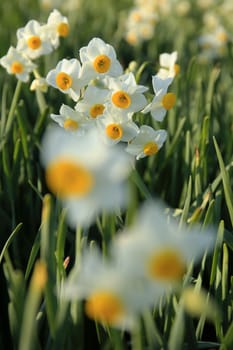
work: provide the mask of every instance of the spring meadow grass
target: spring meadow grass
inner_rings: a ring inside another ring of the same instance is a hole
[[[233,349],[233,288],[232,269],[233,247],[233,88],[233,46],[232,6],[230,1],[141,1],[87,0],[59,2],[47,1],[1,2],[0,63],[1,120],[0,125],[0,265],[0,349],[38,350],[81,349],[85,350],[206,349]],[[44,31],[35,23],[23,30],[31,20],[48,25]],[[161,61],[166,53],[167,66]],[[6,54],[12,46],[11,59]],[[38,47],[44,50],[36,54]],[[34,41],[27,41],[31,35]]]

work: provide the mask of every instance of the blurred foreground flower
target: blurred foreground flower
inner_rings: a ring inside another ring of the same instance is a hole
[[[212,232],[195,229],[179,228],[176,222],[169,221],[163,206],[155,201],[147,201],[141,208],[133,225],[125,229],[111,241],[107,257],[101,257],[100,252],[93,248],[84,252],[79,264],[75,266],[64,285],[63,296],[68,299],[85,299],[85,313],[91,318],[101,323],[116,327],[131,329],[140,315],[156,306],[164,295],[168,294],[182,284],[182,279],[189,264],[199,262],[207,250],[212,248],[214,243],[214,236]],[[183,297],[188,305],[191,296],[186,293]],[[197,300],[203,303],[203,296]]]
[[[85,300],[85,304],[84,308],[88,317],[108,326],[125,329],[131,329],[135,324],[137,314],[147,306],[146,296],[143,284],[136,280],[132,280],[132,275],[128,275],[126,270],[117,270],[113,261],[109,260],[104,260],[99,250],[93,248],[84,252],[77,269],[73,270],[64,287],[62,296],[67,299],[74,300],[81,299]]]
[[[126,265],[129,270],[131,265],[132,273],[136,273],[144,277],[147,282],[146,283],[156,287],[160,284],[165,287],[175,286],[180,283],[190,263],[198,263],[206,252],[212,248],[214,243],[214,236],[211,232],[197,228],[188,229],[183,227],[180,229],[176,222],[168,219],[165,213],[165,208],[159,203],[149,201],[144,204],[139,212],[134,224],[129,228],[125,229],[114,243],[113,248],[113,253],[118,259],[119,268]]]
[[[41,157],[45,170],[46,181],[49,189],[62,200],[63,206],[67,208],[67,218],[71,226],[75,227],[78,223],[82,226],[88,226],[95,220],[96,216],[104,210],[108,212],[113,212],[123,206],[124,207],[128,199],[128,190],[126,181],[132,166],[131,162],[132,158],[119,147],[108,147],[100,141],[98,134],[95,130],[91,130],[78,137],[73,133],[68,132],[62,128],[51,126],[46,132],[42,141]]]

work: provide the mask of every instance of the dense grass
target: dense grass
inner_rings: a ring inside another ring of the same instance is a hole
[[[64,280],[73,266],[77,252],[77,233],[67,225],[62,209],[54,196],[48,194],[40,159],[40,143],[46,127],[51,121],[48,115],[52,112],[57,113],[64,99],[58,92],[51,89],[43,96],[29,90],[29,84],[21,84],[1,68],[0,75],[1,102],[0,147],[0,203],[1,234],[0,238],[1,288],[0,349],[128,349],[132,339],[134,349],[185,349],[206,348],[233,349],[232,301],[233,199],[232,193],[233,137],[232,43],[229,42],[225,55],[206,63],[199,63],[196,39],[201,23],[201,10],[194,7],[193,14],[178,21],[167,17],[159,22],[153,38],[133,48],[122,37],[123,27],[118,27],[120,17],[122,24],[131,1],[95,1],[87,0],[82,2],[76,13],[68,12],[71,28],[70,37],[61,41],[60,47],[53,53],[38,60],[39,71],[43,76],[61,59],[77,56],[78,49],[88,43],[91,38],[98,36],[113,46],[125,69],[133,59],[137,64],[138,77],[141,84],[151,84],[151,77],[158,69],[159,53],[177,51],[181,71],[172,84],[172,90],[177,96],[176,106],[170,111],[162,123],[148,121],[152,126],[167,129],[168,139],[157,155],[139,160],[130,179],[133,190],[132,204],[120,217],[110,218],[101,217],[100,221],[92,225],[87,235],[87,242],[96,241],[101,246],[103,233],[117,235],[118,230],[131,222],[140,204],[149,197],[160,198],[173,208],[179,224],[187,223],[189,228],[198,223],[205,227],[213,226],[216,236],[216,244],[211,256],[204,257],[191,273],[197,289],[204,288],[217,304],[220,310],[220,317],[209,321],[202,315],[193,317],[183,312],[179,293],[175,293],[152,314],[147,314],[141,323],[140,339],[113,329],[105,329],[91,321],[84,315],[82,302],[61,303],[54,292],[54,286],[58,287]],[[1,3],[1,24],[4,29],[0,32],[1,56],[5,55],[10,45],[16,45],[16,30],[31,19],[46,20],[49,11],[41,8],[37,3],[24,0],[19,3],[15,1]],[[36,261],[40,256],[48,266],[49,279],[43,294],[33,292],[31,277]],[[66,271],[62,263],[67,255],[71,259]],[[85,237],[81,237],[81,246],[86,244]],[[143,117],[138,113],[138,120]]]

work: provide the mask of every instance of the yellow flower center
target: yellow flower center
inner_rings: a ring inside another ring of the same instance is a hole
[[[180,72],[180,65],[178,64],[174,64],[174,68],[175,76],[179,74]]]
[[[89,111],[92,118],[95,118],[100,115],[104,113],[103,112],[105,108],[106,107],[102,104],[94,104],[90,109],[90,111]]]
[[[227,33],[223,31],[220,31],[217,35],[217,41],[218,39],[221,43],[225,43],[228,39]]]
[[[113,123],[114,124],[109,124],[106,128],[105,130],[108,137],[115,140],[121,138],[123,134],[123,132],[122,128],[119,124]]]
[[[162,103],[163,107],[167,110],[170,110],[174,105],[176,101],[176,95],[174,93],[170,92],[166,94],[165,94],[162,99]]]
[[[70,118],[69,118],[65,120],[63,125],[66,130],[68,130],[73,131],[78,129],[78,122]]]
[[[81,165],[66,159],[60,159],[49,164],[46,170],[45,176],[48,187],[53,193],[61,197],[76,196],[83,196],[89,193],[93,187],[94,183],[94,179],[90,171]]]
[[[153,155],[157,153],[159,149],[157,144],[154,142],[153,141],[146,143],[144,146],[143,150],[144,154],[146,154],[148,156]]]
[[[148,271],[151,278],[155,279],[159,279],[165,281],[173,281],[180,280],[185,272],[185,263],[180,254],[180,253],[172,248],[166,248],[161,250],[150,257],[148,261]]]
[[[96,57],[93,63],[94,69],[99,73],[106,73],[109,69],[111,64],[111,60],[108,56],[104,55],[100,55]]]
[[[59,35],[59,36],[64,37],[68,36],[69,32],[69,26],[68,24],[63,22],[64,23],[60,23],[57,27],[57,31]]]
[[[11,72],[14,74],[19,74],[23,72],[24,68],[22,64],[23,63],[21,63],[18,61],[14,61],[11,66]]]
[[[40,49],[41,44],[41,40],[39,36],[32,36],[28,38],[27,43],[28,47],[34,50],[38,49],[39,47]]]
[[[126,92],[122,91],[118,91],[114,93],[113,93],[112,97],[112,101],[114,105],[120,108],[128,108],[131,104],[131,99],[129,95]]]
[[[117,322],[124,312],[124,308],[122,303],[120,299],[115,295],[110,292],[102,291],[92,293],[85,303],[85,311],[88,316],[92,319],[96,320],[103,323],[112,325]]]
[[[72,84],[72,80],[71,76],[66,73],[62,72],[61,72],[57,74],[56,79],[56,83],[58,87],[62,90],[66,90],[70,88]]]

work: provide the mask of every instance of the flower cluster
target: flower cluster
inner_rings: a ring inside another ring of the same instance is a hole
[[[47,84],[57,89],[71,99],[75,104],[74,108],[62,103],[58,114],[51,114],[51,118],[61,127],[48,132],[42,142],[42,161],[46,170],[46,178],[49,189],[61,199],[68,210],[68,219],[72,226],[79,224],[86,226],[90,225],[102,210],[111,212],[124,206],[128,201],[125,183],[135,160],[156,154],[163,145],[167,136],[166,131],[162,129],[156,130],[148,124],[138,125],[134,117],[139,111],[142,115],[150,113],[152,118],[157,121],[162,121],[169,109],[173,107],[176,98],[174,93],[167,91],[177,72],[175,65],[177,53],[165,53],[160,56],[161,69],[152,78],[154,97],[148,102],[146,94],[148,87],[138,84],[132,71],[125,73],[117,57],[114,48],[99,38],[93,38],[86,47],[82,47],[79,51],[80,59],[74,58],[60,60],[54,69],[49,71],[46,78]]]
[[[203,17],[203,26],[201,35],[198,38],[198,42],[200,49],[200,53],[198,57],[201,62],[208,62],[217,58],[223,56],[227,49],[227,43],[231,41],[230,35],[222,23],[221,19],[216,13],[212,12],[207,12]]]
[[[148,87],[137,84],[136,79],[132,71],[124,73],[122,66],[117,58],[114,48],[99,38],[93,38],[87,45],[79,50],[80,58],[62,59],[55,68],[48,72],[46,79],[47,83],[67,95],[76,103],[73,109],[63,103],[58,114],[52,114],[51,118],[65,129],[80,135],[91,129],[96,129],[103,142],[110,146],[124,142],[126,151],[138,159],[157,153],[166,139],[166,130],[156,130],[148,125],[138,125],[134,119],[134,115],[139,112],[146,114],[150,112],[153,119],[162,122],[168,110],[174,106],[176,98],[174,93],[167,91],[177,72],[175,62],[177,58],[177,53],[160,55],[162,66],[157,74],[152,77],[152,81],[154,92],[154,98],[149,103],[146,94]]]
[[[125,22],[125,27],[124,38],[131,46],[137,46],[141,44],[145,41],[152,40],[155,38],[158,25],[164,25],[166,30],[167,19],[169,18],[170,27],[173,27],[176,32],[182,32],[184,26],[194,39],[193,46],[196,47],[197,57],[201,63],[209,62],[217,58],[222,57],[227,53],[227,44],[232,41],[232,22],[228,19],[232,17],[233,9],[232,1],[228,0],[224,1],[209,0],[203,1],[196,1],[195,8],[192,7],[190,1],[184,0],[165,0],[161,1],[151,0],[134,0],[133,6],[127,14]],[[196,15],[199,18],[199,25],[194,19]],[[195,16],[194,11],[197,11]]]
[[[85,312],[90,318],[108,326],[126,329],[130,329],[134,326],[138,316],[157,305],[161,297],[178,288],[182,283],[182,279],[191,263],[197,263],[206,251],[213,247],[214,237],[209,231],[192,228],[188,233],[186,228],[179,228],[174,220],[168,217],[163,206],[155,201],[147,201],[141,208],[134,223],[129,228],[125,228],[111,243],[108,256],[104,260],[98,250],[94,248],[85,251],[77,269],[76,266],[64,285],[63,297],[70,299],[85,299]]]
[[[137,46],[143,42],[154,38],[158,23],[163,21],[170,16],[174,19],[173,20],[187,15],[191,8],[189,1],[165,0],[161,1],[153,0],[134,0],[133,6],[127,15],[127,18],[125,22],[125,31],[124,38],[129,44],[133,46]]]
[[[55,9],[50,13],[46,24],[41,24],[35,20],[30,20],[24,27],[17,30],[17,43],[16,47],[11,46],[6,55],[1,58],[0,63],[7,71],[10,74],[14,74],[20,81],[27,82],[29,79],[30,73],[36,68],[36,64],[33,61],[43,55],[46,55],[50,53],[59,46],[61,36],[62,37],[66,37],[69,32],[69,26],[67,18],[61,15],[59,11]]]
[[[155,27],[158,19],[158,15],[156,11],[156,5],[155,1],[149,1],[135,1],[135,3],[128,15],[126,23],[126,31],[125,38],[127,42],[131,45],[135,46],[139,44],[143,41],[151,39],[154,35]]]

